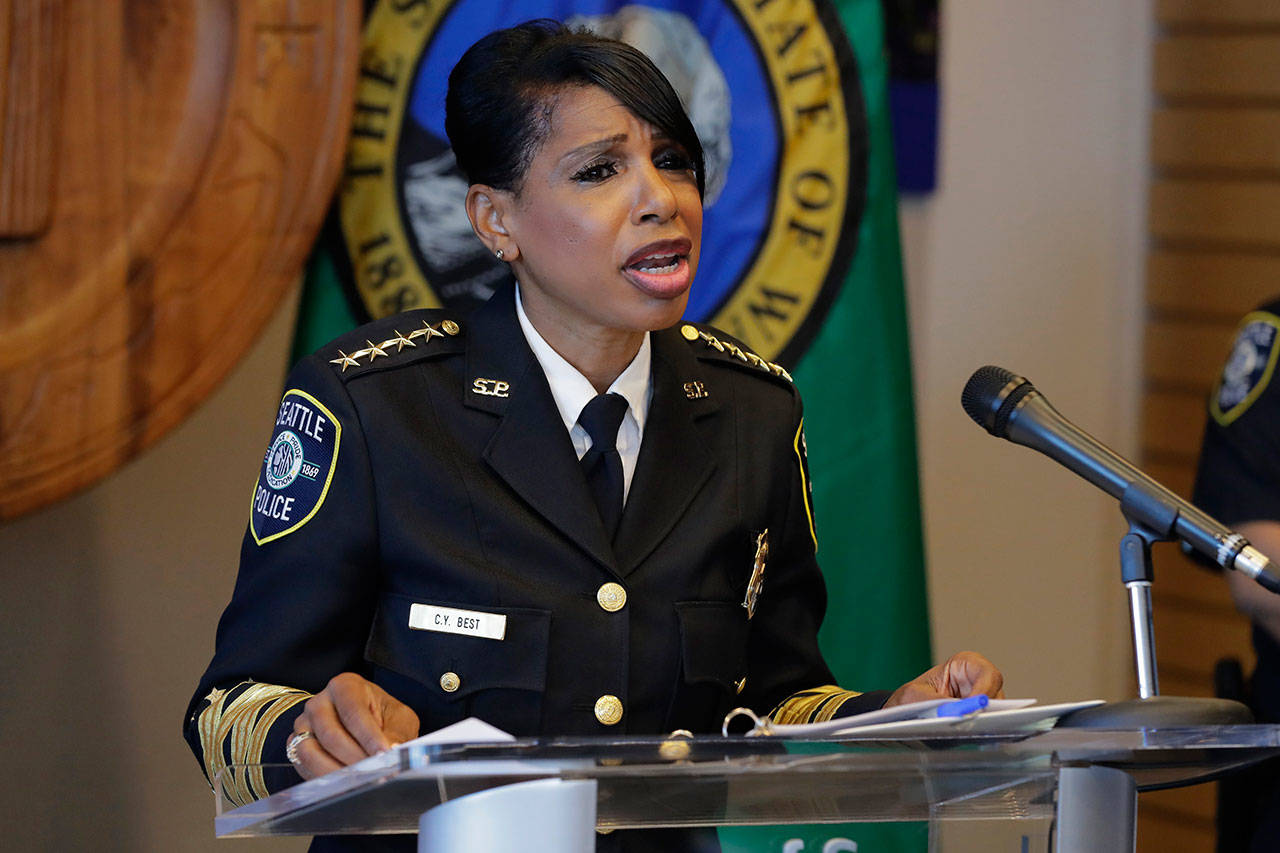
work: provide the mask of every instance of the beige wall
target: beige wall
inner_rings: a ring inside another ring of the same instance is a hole
[[[943,92],[939,191],[926,199],[904,201],[901,212],[912,327],[934,650],[978,647],[1003,666],[1011,693],[1050,701],[1087,697],[1123,698],[1135,692],[1118,566],[1119,512],[1114,501],[1040,454],[987,435],[962,412],[959,395],[973,369],[992,363],[1029,377],[1065,415],[1126,455],[1135,456],[1140,346],[1142,231],[1146,175],[1147,53],[1150,14],[1145,0],[1035,3],[969,0],[944,6],[941,78]]]
[[[283,382],[296,302],[292,292],[257,344],[224,385],[181,426],[133,462],[82,495],[0,527],[0,750],[6,767],[0,782],[0,823],[10,850],[227,851],[226,842],[215,846],[212,830],[213,798],[179,731],[183,710],[212,652],[214,625],[231,591],[253,483]],[[260,851],[305,849],[305,843],[293,839],[253,844]]]
[[[1139,277],[1144,166],[1146,3],[1091,0],[1066,4],[965,0],[944,10],[942,186],[929,200],[904,203],[903,221],[912,314],[933,627],[936,648],[978,647],[1002,663],[1014,693],[1048,700],[1087,696],[1119,697],[1131,690],[1129,654],[1115,560],[1116,508],[1098,492],[1032,452],[986,436],[962,414],[957,400],[966,377],[981,363],[998,363],[1031,377],[1063,412],[1125,453],[1135,449]],[[0,749],[7,765],[0,787],[0,820],[16,849],[211,850],[211,798],[179,734],[180,714],[210,652],[216,616],[229,594],[250,488],[280,389],[293,309],[288,305],[230,380],[183,426],[115,476],[66,503],[0,527]],[[297,843],[278,842],[249,849],[297,849]]]

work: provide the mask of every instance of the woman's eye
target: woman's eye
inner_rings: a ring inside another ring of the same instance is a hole
[[[611,177],[617,173],[616,165],[608,160],[588,165],[574,174],[572,178],[576,182],[594,183],[599,182]]]
[[[680,151],[673,150],[669,150],[660,154],[655,160],[655,165],[662,169],[681,171],[692,171],[694,167],[691,158],[687,155]]]

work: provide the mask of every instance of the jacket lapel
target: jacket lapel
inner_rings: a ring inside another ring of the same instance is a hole
[[[508,284],[473,313],[468,336],[467,362],[463,404],[469,407],[489,412],[501,418],[482,456],[494,472],[539,514],[606,567],[616,572],[614,553],[589,492],[581,468],[541,367],[527,344],[515,313],[513,288]],[[502,388],[497,382],[505,382],[510,387]]]
[[[709,433],[715,427],[719,405],[715,396],[691,397],[686,385],[705,388],[699,363],[675,328],[653,332],[653,394],[636,469],[615,542],[619,565],[624,575],[634,571],[668,534],[713,473],[715,465],[706,448],[713,446]]]

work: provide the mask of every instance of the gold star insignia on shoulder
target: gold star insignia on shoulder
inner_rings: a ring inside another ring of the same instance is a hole
[[[221,700],[221,698],[225,695],[226,691],[219,688],[214,688],[205,698],[210,704],[214,704]]]
[[[343,372],[349,367],[354,366],[359,367],[371,364],[379,357],[388,357],[401,353],[406,347],[418,348],[417,339],[429,340],[434,337],[454,336],[461,332],[459,325],[451,320],[444,320],[434,325],[423,321],[422,328],[416,329],[406,334],[395,328],[392,337],[377,343],[367,339],[366,346],[349,354],[343,351],[338,351],[338,358],[330,360],[331,364],[340,365]],[[368,362],[363,363],[359,360],[368,356]]]
[[[681,329],[681,335],[691,342],[701,339],[707,346],[727,354],[748,365],[784,378],[794,383],[794,381],[788,372],[778,364],[767,361],[756,354],[737,345],[730,341],[722,341],[716,337],[689,324],[685,324]]]
[[[332,360],[328,363],[341,365],[343,373],[350,366],[359,366],[359,362],[357,359],[360,353],[356,353],[356,357],[349,356],[344,352],[339,349],[339,358]]]
[[[399,330],[395,330],[394,333],[396,337],[382,343],[382,347],[387,347],[395,344],[398,352],[402,351],[405,346],[414,347],[418,346],[410,339],[404,336]]]
[[[426,337],[429,341],[433,337],[443,337],[444,334],[424,321],[423,328],[416,330],[410,334],[410,338]]]

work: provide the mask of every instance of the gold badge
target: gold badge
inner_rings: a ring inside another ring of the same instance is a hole
[[[509,397],[510,384],[506,381],[492,379],[478,378],[473,381],[472,392],[479,395],[505,398]]]
[[[756,550],[754,558],[753,569],[747,588],[743,604],[748,613],[748,620],[753,617],[759,595],[762,589],[766,562],[768,557],[768,532],[767,528],[758,535],[756,542]]]
[[[683,384],[683,388],[688,399],[696,399],[705,398],[709,396],[704,384],[699,381],[691,381]]]

